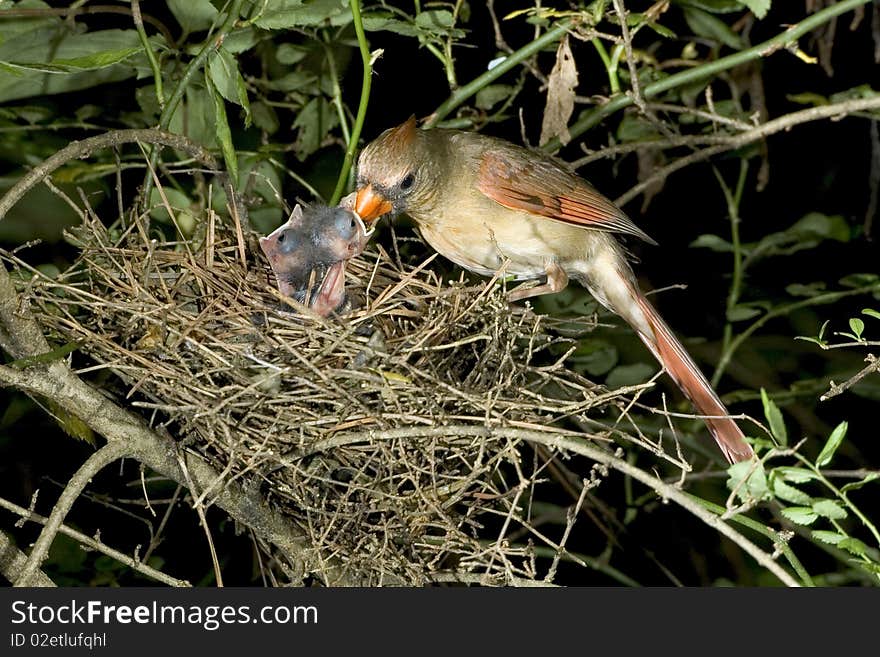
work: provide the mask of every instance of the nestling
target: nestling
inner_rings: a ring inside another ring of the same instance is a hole
[[[326,316],[339,308],[346,301],[345,282],[345,267],[348,260],[361,253],[370,235],[358,216],[346,207],[309,206],[305,210],[297,204],[287,221],[269,235],[260,239],[260,246],[269,261],[281,293],[309,307],[319,315]]]

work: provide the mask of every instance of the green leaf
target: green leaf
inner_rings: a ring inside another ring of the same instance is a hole
[[[338,122],[338,117],[326,100],[322,97],[311,99],[300,112],[294,122],[293,127],[299,131],[294,146],[294,150],[298,158],[302,160],[318,150],[324,138]]]
[[[586,339],[579,342],[577,350],[571,355],[570,359],[576,371],[585,372],[592,376],[601,376],[611,370],[616,364],[618,360],[618,353],[615,347],[606,341],[598,339]]]
[[[876,319],[880,319],[880,311],[875,310],[873,309],[868,308],[861,310],[862,314],[872,317]]]
[[[795,483],[806,483],[812,480],[819,479],[820,476],[805,468],[786,466],[775,468],[774,472],[785,480]]]
[[[731,465],[727,470],[729,478],[726,483],[729,490],[736,491],[739,498],[744,501],[764,499],[769,496],[769,492],[765,470],[761,466],[755,467],[754,462],[746,461]]]
[[[679,0],[678,4],[694,7],[713,13],[730,13],[742,11],[742,2],[739,0]]]
[[[423,11],[416,17],[415,24],[418,29],[425,33],[436,35],[448,35],[453,36],[462,32],[461,31],[452,29],[455,21],[452,12],[445,10],[430,10]]]
[[[151,218],[162,223],[171,223],[171,219],[162,196],[163,193],[173,211],[189,211],[192,205],[192,200],[184,193],[170,186],[162,188],[162,192],[155,188],[151,189],[150,200],[150,208],[149,213]]]
[[[237,61],[233,55],[221,47],[209,59],[208,71],[214,87],[224,99],[242,107],[245,113],[245,128],[251,124],[251,111],[244,80],[239,70]]]
[[[168,7],[184,31],[188,33],[206,30],[212,26],[219,13],[210,0],[168,0]]]
[[[812,524],[818,517],[812,508],[799,506],[800,507],[788,507],[781,510],[782,515],[795,524],[804,526]]]
[[[476,106],[480,109],[489,110],[498,103],[510,97],[514,90],[511,85],[489,85],[479,90],[476,95],[475,102]]]
[[[267,0],[258,4],[262,10],[254,23],[261,28],[271,30],[320,25],[341,26],[350,23],[353,18],[347,0]]]
[[[237,156],[232,141],[231,131],[228,122],[225,107],[225,103],[223,97],[213,86],[210,79],[210,75],[206,72],[206,83],[208,87],[208,91],[213,101],[215,134],[222,151],[227,170],[233,178],[237,178],[238,173],[237,160]]]
[[[836,545],[847,538],[847,535],[836,532],[821,530],[812,530],[811,535],[813,538],[821,542],[832,545]]]
[[[684,13],[686,21],[691,30],[697,35],[720,42],[736,50],[741,50],[744,46],[742,39],[723,21],[708,12],[696,8],[684,7]]]
[[[742,305],[738,305],[726,312],[727,321],[733,322],[742,321],[759,315],[762,311],[758,308],[750,307]]]
[[[849,318],[849,324],[850,328],[855,336],[860,340],[864,329],[864,321],[858,318]]]
[[[275,51],[275,56],[279,63],[287,65],[291,65],[297,63],[307,56],[309,49],[303,45],[286,43],[280,45]]]
[[[865,287],[875,283],[880,279],[877,274],[869,273],[855,273],[845,276],[838,281],[841,286],[852,288]]]
[[[817,296],[825,291],[827,286],[824,282],[814,282],[809,284],[799,284],[797,283],[789,285],[785,288],[787,293],[792,296],[801,297],[812,297]]]
[[[811,212],[806,215],[796,222],[787,232],[800,239],[806,239],[815,237],[842,242],[850,241],[851,232],[848,224],[842,215],[826,215],[816,212]]]
[[[844,485],[841,489],[842,494],[850,491],[857,490],[871,482],[880,479],[880,473],[872,472],[861,480]]]
[[[139,47],[116,50],[104,51],[85,56],[66,59],[55,59],[51,64],[57,66],[66,68],[69,70],[77,69],[84,70],[94,70],[104,68],[123,61],[143,49]]]
[[[771,0],[741,0],[742,3],[748,7],[757,18],[761,19],[765,17],[771,5]]]
[[[848,422],[843,421],[833,430],[825,445],[816,460],[816,466],[820,468],[824,467],[830,463],[836,451],[845,437],[848,429]]]
[[[690,244],[691,247],[700,248],[706,248],[718,252],[733,252],[733,245],[729,242],[716,235],[710,234],[704,234],[700,236]]]
[[[762,387],[761,396],[764,413],[770,427],[771,434],[781,446],[787,446],[788,442],[787,437],[787,433],[783,417],[777,405],[769,397]]]
[[[817,515],[828,518],[832,520],[841,520],[847,517],[847,512],[837,501],[828,499],[814,501],[814,503],[810,506]]]
[[[606,386],[610,389],[614,389],[626,386],[639,384],[649,380],[656,372],[656,368],[645,363],[637,363],[629,365],[621,365],[616,367],[611,370],[606,379]]]
[[[858,538],[848,537],[839,542],[836,546],[858,556],[865,556],[868,552],[868,546]]]
[[[251,107],[254,124],[259,128],[269,134],[274,134],[280,127],[280,123],[277,115],[275,111],[270,105],[257,101]]]
[[[655,140],[661,136],[659,132],[652,123],[636,115],[625,114],[619,124],[616,133],[618,140],[625,143]]]
[[[100,30],[84,33],[58,30],[54,28],[44,28],[24,33],[0,42],[0,61],[7,65],[0,67],[0,103],[18,99],[80,90],[122,80],[135,75],[136,69],[124,61],[143,50],[135,30]]]
[[[796,505],[812,505],[812,499],[809,495],[798,489],[788,484],[779,477],[773,477],[773,492],[776,497],[783,500]]]

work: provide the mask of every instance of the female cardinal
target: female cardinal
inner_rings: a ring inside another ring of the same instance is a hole
[[[637,287],[635,277],[613,233],[626,233],[656,244],[607,198],[553,159],[502,140],[470,132],[418,129],[413,116],[406,122],[381,134],[359,155],[355,209],[364,221],[371,222],[383,215],[405,213],[416,221],[423,237],[433,248],[460,266],[483,275],[493,275],[507,262],[505,272],[520,280],[544,280],[540,285],[518,288],[509,294],[510,301],[561,291],[572,277],[581,284],[604,306],[625,319],[698,410],[727,460],[732,463],[753,458],[754,452],[714,391],[674,334]]]

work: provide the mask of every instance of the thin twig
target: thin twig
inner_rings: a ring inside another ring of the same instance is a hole
[[[86,461],[72,476],[53,508],[51,513],[14,585],[17,587],[34,586],[36,581],[35,574],[45,559],[63,521],[73,504],[93,477],[102,469],[111,463],[132,453],[129,445],[121,442],[110,442],[91,455]]]

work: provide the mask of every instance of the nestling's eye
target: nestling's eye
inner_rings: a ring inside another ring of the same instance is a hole
[[[401,190],[409,190],[413,185],[415,180],[415,176],[413,174],[409,174],[401,180],[400,186]]]

